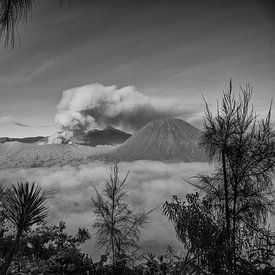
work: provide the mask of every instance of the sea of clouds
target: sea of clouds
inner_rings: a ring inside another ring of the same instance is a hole
[[[149,222],[142,231],[142,249],[146,252],[150,252],[159,254],[165,251],[168,245],[172,245],[178,253],[182,253],[182,245],[177,241],[175,232],[173,226],[162,213],[162,205],[166,200],[170,200],[173,195],[178,195],[184,198],[186,194],[194,191],[194,187],[187,183],[186,180],[199,174],[209,174],[214,169],[207,163],[166,163],[155,161],[136,161],[131,163],[124,162],[119,164],[119,170],[120,178],[123,178],[129,170],[129,175],[126,183],[126,187],[128,192],[128,201],[131,207],[136,211],[148,211],[159,206],[150,216]],[[5,186],[21,181],[37,182],[51,194],[47,202],[49,208],[48,223],[55,224],[61,220],[66,222],[68,232],[76,234],[78,227],[86,226],[90,231],[94,218],[91,208],[91,196],[94,195],[93,185],[100,190],[104,185],[111,165],[100,162],[96,162],[75,167],[71,166],[43,168],[22,169],[8,169],[0,171],[0,183]],[[95,247],[95,240],[93,238],[85,243],[82,249],[96,259],[100,254]]]

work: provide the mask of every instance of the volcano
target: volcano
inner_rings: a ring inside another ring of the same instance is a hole
[[[180,119],[163,119],[150,122],[139,130],[124,143],[117,148],[110,158],[110,159],[118,161],[150,160],[169,161],[181,161],[190,162],[205,161],[204,155],[199,143],[202,132],[190,124]]]
[[[0,144],[0,169],[15,167],[28,167],[49,166],[84,163],[99,160],[103,160],[108,162],[121,161],[150,160],[178,162],[201,162],[206,161],[202,150],[199,144],[201,135],[201,131],[185,121],[178,119],[165,119],[150,122],[143,127],[131,136],[112,127],[108,127],[104,130],[94,130],[87,134],[84,140],[75,140],[70,144],[50,144],[38,145],[37,143],[7,142]],[[118,144],[125,138],[126,140],[123,144]]]
[[[98,145],[114,145],[121,144],[127,140],[132,135],[117,129],[111,126],[107,126],[106,128],[102,130],[98,130],[98,129],[88,131],[84,136],[82,132],[78,135],[77,131],[71,139],[71,142],[74,144],[85,145],[94,147]]]

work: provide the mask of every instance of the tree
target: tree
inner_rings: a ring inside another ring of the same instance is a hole
[[[39,3],[39,0],[0,0],[0,41],[3,40],[6,47],[9,46],[14,47],[15,41],[15,32],[19,23],[24,22],[26,23],[31,12],[34,6]],[[65,1],[62,0],[58,0],[61,4]]]
[[[48,272],[52,274],[66,274],[70,271],[71,274],[82,274],[86,268],[84,255],[80,250],[81,245],[90,238],[90,234],[86,228],[79,228],[76,235],[70,235],[65,231],[66,227],[64,222],[61,222],[57,225],[47,225],[43,223],[30,230],[22,237],[21,241],[20,256],[19,258],[22,263],[21,265],[27,265],[47,273]]]
[[[0,186],[0,261],[3,256],[4,240],[4,234],[6,230],[6,221],[3,208],[3,202],[5,194],[5,190],[4,187]],[[1,267],[1,263],[0,265]]]
[[[174,224],[178,239],[183,243],[187,253],[186,269],[186,274],[198,274],[202,271],[212,274],[225,274],[226,270],[225,261],[226,263],[226,255],[225,251],[226,243],[226,231],[222,224],[220,217],[220,213],[216,211],[211,203],[205,198],[200,198],[198,193],[186,195],[186,201],[181,201],[179,197],[175,196],[171,202],[166,201],[163,207],[163,211],[170,221],[174,223]]]
[[[232,91],[232,84],[230,80],[229,88],[223,95],[221,106],[217,106],[217,114],[213,116],[207,103],[204,124],[204,129],[201,140],[201,144],[210,160],[218,164],[212,175],[200,175],[190,183],[199,189],[201,197],[191,202],[189,197],[185,203],[181,203],[176,200],[165,204],[165,213],[174,224],[179,238],[185,244],[191,244],[192,253],[206,260],[206,267],[209,271],[209,265],[213,265],[220,258],[225,265],[222,273],[239,274],[244,268],[244,263],[249,263],[250,268],[269,269],[271,260],[274,254],[271,250],[275,248],[274,239],[274,234],[267,229],[267,220],[269,215],[273,213],[274,199],[272,191],[272,180],[274,175],[275,159],[275,134],[270,124],[271,107],[265,119],[258,121],[255,112],[249,105],[252,94],[252,88],[247,84],[236,99]],[[205,238],[208,235],[219,241],[219,236],[223,236],[219,245],[210,242],[210,238],[205,244]],[[214,253],[214,263],[208,256]],[[220,251],[226,251],[225,255]],[[220,247],[215,251],[215,247]]]
[[[275,148],[274,146],[275,134],[270,124],[271,106],[266,119],[257,122],[257,116],[252,107],[249,106],[252,94],[252,89],[248,83],[244,89],[241,88],[241,93],[236,100],[232,92],[232,81],[230,81],[229,89],[223,95],[221,107],[218,106],[217,114],[214,118],[206,102],[206,113],[204,123],[204,130],[201,143],[209,157],[209,160],[215,160],[219,162],[220,166],[215,176],[211,178],[201,177],[197,187],[206,191],[210,194],[214,194],[211,199],[219,199],[213,191],[218,189],[221,193],[224,199],[225,216],[228,245],[228,249],[229,269],[232,264],[235,273],[237,256],[236,238],[239,233],[240,228],[244,226],[257,227],[264,223],[268,215],[272,210],[272,205],[274,202],[272,195],[272,179],[274,174],[275,158]]]
[[[7,188],[3,204],[5,217],[16,227],[16,236],[13,244],[11,248],[6,257],[4,267],[1,273],[5,275],[12,261],[13,257],[17,250],[21,236],[23,232],[28,230],[31,226],[37,223],[41,222],[45,219],[47,215],[46,198],[46,192],[41,190],[43,189],[34,183],[30,184],[21,182],[16,185],[12,185],[8,190]]]
[[[38,1],[34,0],[0,0],[0,40],[4,39],[6,47],[10,44],[13,48],[15,40],[15,31],[17,26],[20,21],[27,21],[29,13],[30,13],[33,7],[33,5]]]
[[[96,219],[92,226],[96,234],[97,240],[97,246],[100,248],[104,248],[106,253],[111,253],[113,270],[114,275],[119,264],[123,264],[130,255],[137,250],[140,237],[140,231],[148,219],[148,213],[141,213],[135,214],[130,208],[127,203],[127,193],[125,189],[125,184],[128,174],[124,178],[121,182],[118,176],[118,166],[114,165],[111,169],[107,180],[101,195],[95,187],[94,188],[96,196],[92,198],[92,209]]]

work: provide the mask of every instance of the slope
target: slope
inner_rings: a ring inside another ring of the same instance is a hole
[[[183,161],[187,162],[200,161],[206,161],[199,145],[199,140],[201,135],[201,131],[190,124],[180,119],[165,119],[163,120],[159,120],[153,121],[145,125],[123,144],[116,149],[115,152],[109,155],[109,160],[128,161],[144,159],[149,160],[172,161]]]

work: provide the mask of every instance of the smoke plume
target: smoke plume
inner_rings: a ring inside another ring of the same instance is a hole
[[[184,105],[174,98],[166,98],[146,95],[136,90],[134,86],[129,86],[121,88],[114,86],[104,86],[101,84],[92,84],[84,86],[70,89],[63,92],[62,98],[57,107],[58,111],[55,118],[55,122],[63,133],[63,136],[69,137],[77,133],[78,135],[92,129],[99,128],[103,128],[109,125],[115,127],[131,132],[140,128],[150,121],[156,119],[175,117],[181,117],[190,115],[191,111],[186,109]]]

